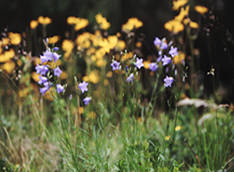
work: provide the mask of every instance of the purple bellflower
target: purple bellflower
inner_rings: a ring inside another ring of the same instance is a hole
[[[154,72],[158,69],[158,65],[154,62],[149,64],[149,69]]]
[[[171,58],[166,56],[165,54],[163,59],[162,57],[163,66],[165,66],[171,63]]]
[[[46,75],[46,74],[49,70],[46,64],[45,66],[42,65],[38,65],[35,67],[36,71],[37,74]]]
[[[56,85],[57,91],[58,95],[59,94],[64,91],[64,87],[60,84],[58,84]]]
[[[91,97],[87,97],[83,99],[84,104],[87,105],[88,105],[92,98]]]
[[[162,41],[160,47],[160,49],[164,50],[168,48],[168,46],[166,42]]]
[[[111,64],[112,69],[113,71],[118,70],[122,69],[121,68],[120,63],[114,60],[113,61]]]
[[[50,87],[46,86],[42,88],[40,88],[40,93],[44,96],[47,91],[48,91]]]
[[[137,58],[135,64],[135,66],[139,69],[141,69],[141,67],[144,67],[143,60],[142,58]]]
[[[158,47],[160,47],[161,43],[161,41],[157,36],[154,41],[154,45]]]
[[[85,91],[88,91],[88,87],[87,89],[88,83],[84,81],[83,82],[78,85],[78,86],[80,89],[83,94]]]
[[[59,69],[61,68],[57,67],[54,69],[54,75],[58,77],[60,77],[60,76],[62,72],[63,71]]]
[[[132,72],[127,78],[127,80],[125,81],[129,82],[133,82],[134,76]]]
[[[52,58],[53,58],[55,62],[62,56],[60,55],[55,52],[52,53]]]
[[[40,75],[39,78],[38,84],[41,84],[39,85],[43,84],[49,80],[45,77]]]
[[[172,57],[176,57],[174,56],[178,55],[178,51],[176,47],[171,46],[169,53]]]
[[[172,84],[174,80],[173,77],[168,77],[167,75],[165,79],[164,77],[164,86],[167,87],[171,87]]]

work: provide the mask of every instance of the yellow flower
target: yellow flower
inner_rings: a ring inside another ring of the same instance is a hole
[[[27,96],[31,89],[30,87],[26,87],[28,88],[20,89],[18,93],[18,94],[20,98],[22,98],[26,96]]]
[[[101,29],[106,30],[110,27],[110,24],[105,17],[103,17],[100,13],[95,16],[96,20],[96,22],[100,25]]]
[[[59,40],[59,36],[51,36],[53,37],[49,37],[48,40],[48,44],[54,44],[58,42]]]
[[[168,141],[170,138],[170,136],[165,136],[165,140]]]
[[[105,86],[109,85],[109,81],[106,79],[104,79],[104,84]]]
[[[198,5],[196,6],[195,7],[195,11],[196,11],[201,14],[205,14],[208,10],[207,8],[203,6]]]
[[[185,53],[184,53],[181,51],[179,51],[178,55],[173,58],[174,65],[175,64],[177,64],[182,63],[185,58]]]
[[[129,18],[127,22],[127,23],[122,26],[122,30],[127,31],[131,31],[131,30],[139,28],[143,26],[143,22],[136,18]]]
[[[124,41],[122,40],[118,40],[116,47],[117,49],[122,50],[126,47],[126,45]]]
[[[113,71],[108,71],[106,75],[106,77],[111,78],[113,73],[111,72]]]
[[[105,66],[106,65],[106,61],[103,59],[99,59],[96,61],[96,65],[99,67]]]
[[[39,79],[40,74],[38,74],[35,72],[33,72],[32,75],[32,79],[36,82],[37,82],[41,79]]]
[[[187,18],[183,20],[183,22],[186,26],[187,25],[189,24],[189,28],[190,27],[195,29],[199,27],[199,24],[190,20],[191,19]]]
[[[10,32],[9,35],[9,37],[11,44],[15,45],[19,45],[21,41],[21,35],[18,33],[14,33]]]
[[[175,17],[175,21],[176,20],[181,22],[189,13],[189,6],[186,6],[186,8],[181,8],[180,13]]]
[[[0,54],[0,62],[6,62],[13,58],[15,55],[15,53],[13,49],[9,49],[11,50],[6,51],[2,54]]]
[[[41,64],[41,59],[37,57],[35,58],[33,58],[33,62],[36,67],[37,64]]]
[[[122,61],[125,61],[133,57],[133,52],[128,52],[130,53],[125,53],[121,58]]]
[[[30,27],[31,29],[35,29],[38,25],[38,21],[34,20],[33,19],[30,23]]]
[[[106,53],[106,50],[103,48],[98,48],[100,49],[96,50],[95,57],[96,55],[96,59],[102,59]]]
[[[84,107],[80,106],[79,109],[79,114],[83,114],[84,112]]]
[[[18,66],[22,66],[22,62],[19,58],[16,63],[17,63]]]
[[[68,74],[67,73],[63,71],[60,76],[60,79],[64,80],[62,79],[67,79],[68,78]]]
[[[89,81],[89,77],[88,76],[84,76],[83,78],[82,76],[82,80],[88,82]]]
[[[98,83],[100,79],[99,74],[100,73],[96,70],[92,71],[91,71],[88,77],[89,79],[88,80],[93,83],[96,84]]]
[[[91,58],[91,59],[94,63],[97,59],[95,55],[92,55]]]
[[[142,117],[138,117],[137,120],[140,124],[141,123],[143,122]]]
[[[78,19],[77,23],[75,23],[75,25],[74,29],[77,31],[86,27],[88,24],[89,23],[87,19],[79,18]]]
[[[5,63],[1,66],[1,69],[5,70],[6,72],[10,74],[11,72],[12,74],[12,70],[13,71],[15,67],[15,63],[13,61],[9,61]]]
[[[191,21],[189,24],[190,27],[195,29],[199,27],[198,23]]]
[[[8,45],[10,41],[9,42],[9,38],[2,38],[1,42],[3,46],[7,46]]]
[[[61,60],[57,60],[55,63],[55,61],[47,62],[47,64],[48,64],[50,68],[54,69],[62,64]]]
[[[64,57],[67,58],[69,57],[72,52],[72,51],[74,47],[74,45],[72,41],[70,40],[64,40],[62,43],[62,48],[65,52]]]
[[[136,41],[136,47],[140,48],[141,46],[142,48],[142,44],[139,40],[137,43]]]
[[[52,87],[45,93],[44,98],[50,101],[52,101],[54,98],[56,92],[54,88]]]
[[[143,65],[144,63],[144,67],[145,69],[149,69],[149,67],[150,61],[144,61]]]
[[[112,36],[108,36],[108,38],[107,38],[109,43],[110,49],[112,49],[117,45],[118,41],[118,37],[114,35]]]
[[[177,131],[181,130],[181,126],[176,126],[175,131]]]
[[[78,22],[78,18],[73,16],[69,16],[67,19],[67,23],[71,25],[73,25],[77,23]]]
[[[51,19],[48,17],[39,16],[38,18],[38,22],[43,25],[47,25],[51,23]]]
[[[189,0],[174,0],[173,3],[173,10],[177,10],[181,7],[185,5],[188,1]]]
[[[165,22],[164,28],[171,32],[175,33],[175,34],[184,30],[184,25],[180,22],[177,20],[172,20],[168,21],[166,24]]]
[[[96,49],[93,47],[92,47],[88,49],[86,54],[89,56],[95,53]]]
[[[76,40],[77,48],[78,50],[88,48],[91,44],[90,40],[91,34],[87,32],[86,32],[82,33],[82,34],[77,36]]]
[[[185,18],[183,21],[183,22],[185,25],[189,24],[191,20],[189,18]]]

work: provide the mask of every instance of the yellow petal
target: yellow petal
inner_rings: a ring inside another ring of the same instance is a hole
[[[208,10],[207,8],[203,6],[198,5],[196,6],[195,7],[195,11],[196,11],[201,14],[205,14]]]

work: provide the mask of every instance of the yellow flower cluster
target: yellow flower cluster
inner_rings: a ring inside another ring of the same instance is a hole
[[[174,19],[169,21],[164,25],[165,29],[166,29],[171,32],[175,33],[175,34],[180,32],[184,30],[184,27],[183,22],[184,18],[188,16],[189,12],[189,6],[184,7],[186,8],[183,7],[181,8],[179,13]]]
[[[96,21],[99,25],[101,29],[106,30],[110,27],[110,24],[105,17],[103,17],[100,13],[95,16],[96,20]]]
[[[90,82],[96,84],[100,81],[100,75],[98,70],[94,70],[90,72],[89,75],[83,77],[83,80],[87,82]]]
[[[126,31],[129,32],[127,31],[132,31],[133,29],[137,29],[143,26],[143,22],[136,18],[129,18],[127,22],[128,23],[126,23],[122,26],[122,30]]]
[[[51,36],[53,37],[49,37],[48,40],[48,44],[54,44],[58,42],[59,40],[59,36]]]
[[[38,22],[43,25],[47,25],[51,23],[52,22],[51,18],[47,17],[39,16],[38,18]]]
[[[188,0],[174,0],[173,3],[173,10],[177,10],[182,7],[186,4],[187,4]]]
[[[2,38],[0,41],[0,69],[4,70],[5,71],[10,74],[11,73],[12,73],[15,68],[16,65],[13,59],[15,56],[15,52],[12,48],[5,50],[4,50],[5,48],[3,47],[9,47],[11,45],[17,46],[18,45],[21,43],[21,35],[18,33],[14,33],[10,32],[7,38]]]
[[[33,30],[37,28],[38,24],[41,24],[45,26],[51,23],[52,22],[51,18],[47,17],[39,16],[37,20],[31,20],[30,23],[30,28]]]
[[[4,63],[12,59],[15,55],[15,53],[13,49],[9,49],[11,50],[4,51],[4,52],[0,54],[0,63]]]
[[[190,6],[188,4],[187,6],[188,0],[173,0],[173,5],[172,9],[175,10],[180,10],[179,14],[172,20],[168,21],[164,26],[167,30],[175,34],[176,34],[184,30],[184,27],[187,26],[193,29],[195,29],[199,28],[199,24],[196,22],[192,21],[189,17],[189,10]],[[206,13],[208,10],[206,7],[197,5],[194,9],[199,13],[202,14]]]
[[[112,50],[122,51],[125,47],[125,43],[123,40],[119,40],[117,35],[110,35],[106,37],[106,38],[102,36],[101,32],[98,29],[94,34],[87,32],[85,32],[77,36],[76,40],[77,50],[80,51],[85,51],[87,56],[90,57],[91,61],[95,63],[99,67],[105,66],[106,65],[106,61],[104,58],[104,56]]]
[[[65,52],[64,57],[67,59],[71,54],[74,47],[74,43],[70,40],[64,40],[62,43],[62,48]]]
[[[78,31],[86,27],[88,24],[89,23],[87,19],[75,17],[73,16],[71,16],[67,18],[67,23],[70,25],[74,25],[74,30]]]
[[[8,36],[12,45],[19,45],[21,41],[21,35],[18,33],[14,33],[10,32]]]

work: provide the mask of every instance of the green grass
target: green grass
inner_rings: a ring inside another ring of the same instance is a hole
[[[0,113],[0,170],[5,171],[30,171],[28,172],[46,171],[133,171],[216,171],[224,169],[233,169],[232,165],[233,141],[233,125],[234,121],[231,113],[225,110],[219,110],[212,112],[213,118],[207,119],[201,125],[197,123],[200,117],[196,109],[192,107],[183,108],[170,112],[172,115],[165,114],[163,113],[155,117],[150,117],[138,119],[121,113],[121,118],[119,122],[109,120],[110,117],[114,118],[113,114],[109,113],[105,105],[100,102],[97,106],[99,109],[96,119],[87,118],[88,109],[82,115],[83,120],[80,127],[75,127],[74,120],[74,115],[71,111],[70,104],[61,99],[57,99],[48,109],[42,107],[40,103],[34,102],[31,98],[31,105],[24,105],[19,118],[19,110],[13,106],[12,109],[6,112],[2,106]],[[181,129],[176,131],[174,126],[181,126]]]

